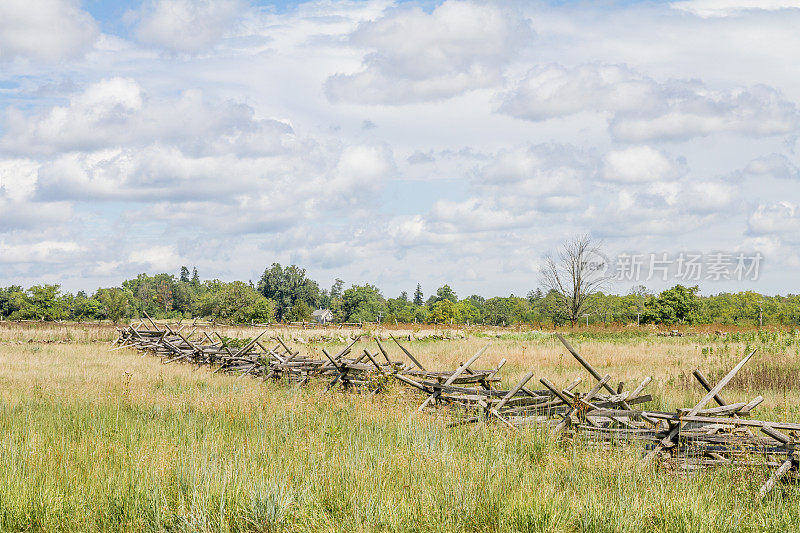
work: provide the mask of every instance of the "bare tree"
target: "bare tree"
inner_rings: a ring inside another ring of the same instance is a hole
[[[543,285],[558,295],[559,308],[574,327],[592,296],[603,289],[608,282],[608,278],[605,274],[607,265],[599,249],[599,245],[588,235],[583,235],[572,239],[563,243],[558,252],[558,257],[546,256],[544,264],[541,270],[541,281]]]

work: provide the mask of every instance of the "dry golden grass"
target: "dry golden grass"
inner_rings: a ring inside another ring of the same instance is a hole
[[[0,530],[325,531],[791,531],[800,528],[796,488],[784,488],[763,505],[754,503],[753,494],[768,472],[719,471],[682,479],[667,471],[638,469],[639,449],[593,450],[577,445],[562,446],[533,430],[514,435],[496,426],[447,429],[445,418],[414,412],[421,398],[399,386],[376,398],[346,393],[324,393],[318,384],[304,389],[222,375],[180,364],[163,365],[155,358],[126,350],[110,352],[100,339],[114,330],[110,327],[73,331],[67,325],[33,328],[32,335],[45,341],[67,334],[73,336],[69,344],[25,341],[23,328],[0,331]],[[651,389],[663,404],[685,405],[703,394],[687,376],[695,366],[709,374],[729,367],[749,347],[757,345],[775,368],[772,380],[798,360],[796,343],[789,337],[722,340],[706,335],[676,338],[648,336],[629,337],[596,332],[572,337],[573,345],[601,370],[631,384],[650,374],[656,379]],[[505,356],[509,383],[528,368],[561,384],[579,376],[590,379],[551,337],[525,332],[506,332],[502,339],[475,331],[465,340],[404,342],[429,367],[450,369],[491,340],[492,345],[478,366],[493,367]],[[798,390],[768,393],[764,415],[797,421]],[[731,400],[748,399],[764,390],[725,390]],[[251,336],[252,328],[230,328],[228,336]],[[316,352],[321,346],[312,342],[301,349]],[[393,356],[400,357],[398,347],[387,344]]]

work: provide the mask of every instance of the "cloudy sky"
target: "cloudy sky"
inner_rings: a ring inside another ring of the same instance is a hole
[[[59,283],[71,291],[113,285],[140,272],[176,272],[181,265],[197,266],[203,278],[256,280],[265,266],[275,261],[301,265],[325,287],[337,276],[349,283],[376,283],[391,297],[420,283],[427,293],[449,281],[460,296],[522,294],[537,285],[541,256],[567,237],[588,232],[602,241],[605,254],[667,254],[670,261],[682,253],[763,256],[757,281],[717,280],[704,274],[699,282],[705,294],[734,289],[797,294],[800,276],[800,0],[718,0],[574,2],[370,1],[253,2],[246,0],[1,0],[0,5],[0,284]],[[658,275],[644,283],[656,289],[676,282]],[[633,284],[625,279],[614,287],[624,293]]]

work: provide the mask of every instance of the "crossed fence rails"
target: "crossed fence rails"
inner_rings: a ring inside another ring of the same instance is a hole
[[[559,334],[555,334],[574,358],[592,376],[591,387],[587,392],[579,392],[580,377],[561,389],[543,376],[538,380],[543,389],[531,390],[528,385],[534,377],[534,371],[527,372],[510,390],[501,389],[498,375],[505,363],[505,358],[493,370],[471,368],[487,349],[488,344],[451,372],[427,370],[412,353],[391,335],[406,360],[394,360],[379,338],[375,337],[376,348],[364,347],[360,353],[354,353],[354,346],[363,336],[357,336],[335,355],[321,348],[322,357],[302,355],[276,335],[268,344],[265,331],[238,347],[218,334],[195,330],[184,332],[187,326],[158,325],[147,316],[147,320],[121,329],[112,349],[131,347],[160,357],[163,363],[185,362],[212,367],[215,371],[272,380],[305,384],[312,380],[327,380],[326,391],[339,387],[378,394],[392,379],[422,393],[426,397],[417,410],[424,411],[447,405],[453,418],[450,427],[496,421],[515,431],[527,426],[546,428],[554,435],[580,439],[593,445],[603,445],[642,442],[646,450],[641,463],[668,462],[687,472],[719,465],[776,468],[760,490],[758,497],[763,498],[780,480],[797,480],[800,461],[800,424],[751,419],[751,413],[764,399],[760,395],[748,402],[729,403],[719,394],[756,352],[749,353],[714,386],[698,369],[692,373],[706,394],[696,405],[673,412],[638,409],[654,399],[643,391],[652,380],[648,376],[631,391],[626,391],[622,382],[614,389],[610,374],[602,375]]]

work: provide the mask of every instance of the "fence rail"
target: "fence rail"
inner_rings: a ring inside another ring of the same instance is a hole
[[[306,384],[312,380],[323,380],[328,391],[337,388],[379,393],[392,380],[423,395],[420,412],[447,406],[452,417],[451,426],[496,422],[514,431],[532,426],[546,429],[559,438],[579,438],[593,445],[605,445],[644,442],[645,453],[641,463],[666,462],[686,471],[721,465],[773,467],[774,471],[757,495],[762,499],[779,481],[798,479],[800,424],[751,419],[752,412],[764,399],[759,395],[748,402],[726,403],[720,392],[753,356],[755,351],[748,354],[716,384],[711,384],[699,369],[692,373],[706,394],[696,405],[671,412],[644,409],[653,398],[643,392],[652,380],[648,376],[631,391],[626,391],[622,382],[615,389],[610,374],[602,375],[559,334],[555,334],[578,363],[591,377],[588,390],[580,392],[581,378],[561,388],[544,377],[539,378],[540,389],[529,388],[535,372],[529,371],[509,390],[497,388],[501,382],[499,374],[507,360],[502,359],[496,368],[478,369],[473,366],[490,345],[485,346],[454,370],[430,371],[395,336],[390,336],[402,354],[396,359],[378,337],[374,337],[375,347],[366,346],[358,354],[354,347],[363,336],[358,335],[335,355],[322,348],[320,354],[301,353],[277,336],[267,339],[265,331],[239,346],[219,334],[156,323],[148,318],[121,329],[112,349],[131,347],[159,356],[164,364],[182,362],[208,366],[215,372],[225,372],[262,379]]]

